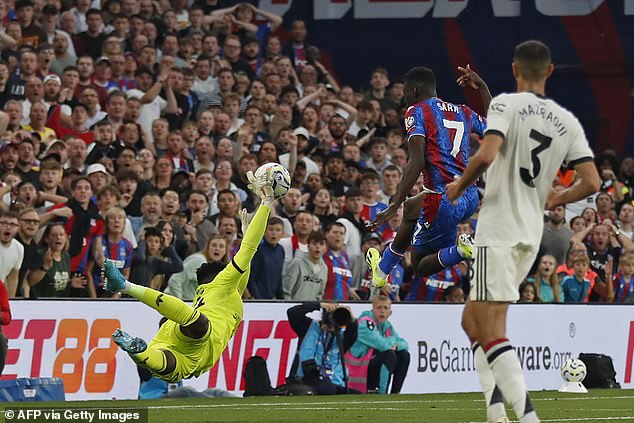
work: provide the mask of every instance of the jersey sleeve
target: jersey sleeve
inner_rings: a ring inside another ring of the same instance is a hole
[[[575,124],[570,136],[571,140],[570,147],[565,158],[565,163],[570,167],[582,162],[593,160],[594,154],[590,148],[584,131],[580,123],[575,118],[574,122]]]
[[[133,250],[132,244],[127,240],[126,241],[126,254],[124,266],[124,269],[128,269],[131,268],[132,264]]]
[[[426,133],[425,129],[423,112],[422,107],[418,106],[412,106],[407,109],[405,116],[405,127],[407,132],[407,136],[408,140],[413,136],[417,135],[421,136],[426,137]]]
[[[105,234],[105,223],[103,219],[99,218],[97,218],[95,224],[95,226],[96,224],[94,236],[104,236]]]
[[[512,108],[507,95],[502,94],[493,98],[488,109],[485,134],[489,134],[490,133],[499,135],[506,139],[506,136],[512,121]]]
[[[389,320],[388,322],[390,326],[390,330],[392,334],[392,338],[397,346],[397,350],[401,350],[408,351],[409,347],[408,341],[398,335],[398,334]]]
[[[50,128],[57,133],[62,132],[58,129],[60,129],[61,123],[60,119],[61,111],[61,105],[54,105],[50,107],[51,112],[47,119],[46,126]]]
[[[471,132],[475,133],[481,136],[483,135],[487,127],[487,123],[486,119],[468,107],[469,118],[471,127]]]

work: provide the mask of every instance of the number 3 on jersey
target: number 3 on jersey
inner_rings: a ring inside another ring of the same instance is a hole
[[[529,138],[538,142],[538,144],[531,152],[532,172],[522,166],[520,169],[520,176],[523,182],[531,188],[535,188],[534,179],[537,178],[541,170],[541,163],[539,158],[539,154],[549,148],[553,139],[545,135],[533,129],[532,129],[529,135]]]
[[[448,129],[451,135],[453,135],[452,144],[451,156],[456,157],[460,151],[460,149],[464,133],[464,122],[460,121],[455,121],[443,119],[443,123],[444,127]]]

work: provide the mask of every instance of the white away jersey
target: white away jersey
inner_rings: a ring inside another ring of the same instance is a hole
[[[487,171],[485,192],[478,220],[475,244],[480,245],[512,245],[523,244],[538,246],[542,237],[544,207],[554,179],[562,163],[572,165],[587,160],[592,160],[593,156],[581,125],[573,115],[554,101],[529,92],[502,94],[492,99],[487,115],[487,133],[497,133],[505,138],[496,157]]]

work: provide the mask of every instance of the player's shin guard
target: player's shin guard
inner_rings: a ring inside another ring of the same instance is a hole
[[[438,252],[438,259],[440,264],[445,268],[450,267],[464,260],[462,256],[460,255],[456,246],[447,247],[442,249]]]
[[[177,323],[182,326],[188,326],[197,320],[200,314],[199,312],[178,298],[154,290],[140,285],[132,284],[127,293],[155,310],[168,319]]]
[[[130,354],[130,356],[135,362],[139,366],[156,372],[160,372],[166,369],[167,365],[167,360],[165,354],[162,350],[158,349],[148,348],[144,352],[136,354]]]
[[[381,259],[379,263],[378,267],[385,275],[389,275],[394,268],[403,258],[404,252],[394,251],[392,242],[385,250]]]
[[[494,422],[501,418],[506,416],[506,411],[504,405],[502,394],[496,384],[496,382],[484,352],[480,346],[476,341],[472,340],[471,346],[474,353],[474,360],[480,383],[482,387],[487,409],[487,421]]]
[[[529,398],[522,371],[519,361],[508,339],[504,338],[490,342],[485,348],[486,357],[493,374],[497,386],[500,390],[504,398],[513,408],[520,423],[537,423],[539,420]]]

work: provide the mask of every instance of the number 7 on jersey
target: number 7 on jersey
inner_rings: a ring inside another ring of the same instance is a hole
[[[452,144],[451,156],[456,157],[460,151],[462,140],[464,133],[464,122],[460,121],[454,121],[446,119],[443,119],[443,124],[449,131],[453,135]]]

